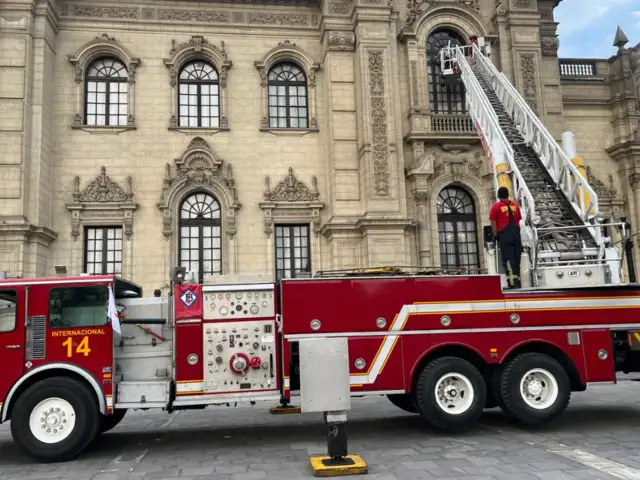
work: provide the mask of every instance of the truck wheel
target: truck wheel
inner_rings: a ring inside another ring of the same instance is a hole
[[[416,405],[423,417],[437,428],[448,431],[460,431],[466,429],[476,421],[482,413],[486,403],[486,385],[482,375],[475,366],[466,360],[455,357],[443,357],[435,360],[426,365],[418,379],[416,387]]]
[[[497,365],[491,376],[491,382],[489,386],[492,394],[492,398],[495,400],[496,404],[505,414],[505,415],[510,416],[509,410],[508,410],[503,401],[501,396],[500,383],[502,376],[503,369],[501,365]]]
[[[510,415],[522,423],[533,426],[539,426],[549,422],[563,413],[568,405],[571,393],[570,380],[566,371],[556,360],[547,355],[536,353],[526,353],[516,357],[506,365],[500,379],[500,389],[503,402]]]
[[[114,428],[121,422],[125,415],[128,409],[115,409],[111,415],[105,416],[101,416],[101,423],[99,431],[100,434],[104,433]]]
[[[82,382],[66,377],[56,377],[37,382],[26,390],[19,398],[13,410],[10,424],[13,439],[25,453],[36,460],[46,462],[63,462],[79,455],[96,436],[100,423],[100,414],[95,396]]]
[[[418,413],[415,405],[413,396],[408,393],[404,394],[391,394],[387,396],[391,403],[397,407],[409,413]]]

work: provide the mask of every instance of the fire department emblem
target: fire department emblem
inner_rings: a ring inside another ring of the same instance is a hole
[[[184,305],[188,308],[189,308],[196,302],[197,298],[196,294],[192,291],[192,290],[188,289],[180,296],[180,299]]]

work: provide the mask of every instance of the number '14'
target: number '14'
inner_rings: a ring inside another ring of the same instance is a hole
[[[91,350],[89,347],[89,336],[83,336],[82,339],[78,345],[75,350],[75,354],[82,354],[86,357],[90,354]],[[67,357],[70,358],[73,356],[73,337],[69,337],[61,344],[66,347],[67,353]]]

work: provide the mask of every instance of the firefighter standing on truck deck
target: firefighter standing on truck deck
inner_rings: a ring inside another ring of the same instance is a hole
[[[520,208],[517,204],[509,199],[509,190],[505,187],[499,187],[498,194],[499,201],[494,204],[491,209],[489,218],[491,222],[493,233],[497,238],[505,271],[507,275],[508,284],[510,288],[521,288],[520,271],[520,266],[522,250],[522,246],[520,232],[520,222],[522,218]]]

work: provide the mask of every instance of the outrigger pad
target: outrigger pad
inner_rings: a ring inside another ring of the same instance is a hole
[[[270,413],[274,415],[285,414],[300,414],[301,412],[301,407],[299,406],[294,406],[290,405],[286,406],[278,405],[280,406],[270,408]]]
[[[362,475],[368,473],[368,466],[359,455],[347,455],[347,456],[335,459],[327,456],[321,457],[311,457],[310,459],[313,475],[317,477],[327,477],[353,475]]]

